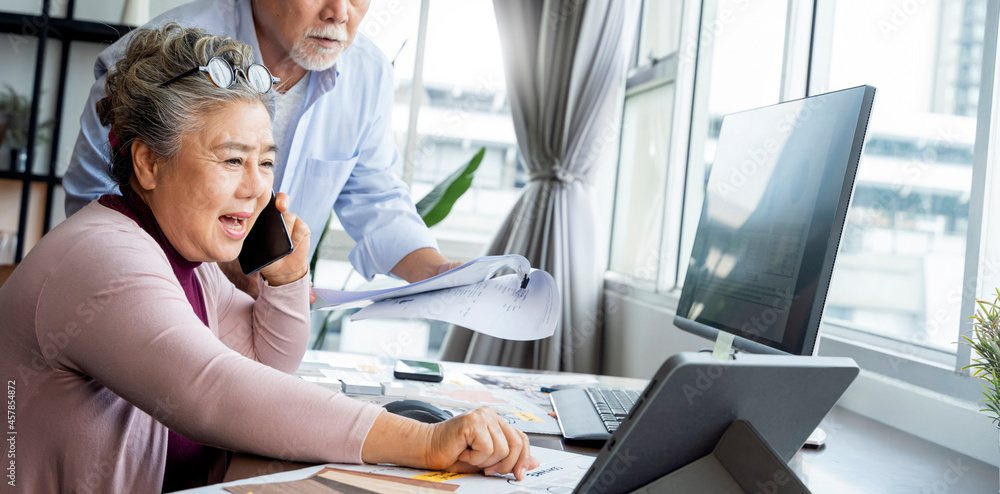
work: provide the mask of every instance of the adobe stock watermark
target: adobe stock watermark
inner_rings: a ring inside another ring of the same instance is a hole
[[[7,452],[8,466],[5,467],[6,473],[7,484],[13,487],[17,487],[17,469],[16,462],[17,440],[16,415],[16,380],[7,380],[7,387]]]
[[[402,358],[406,349],[414,346],[417,342],[410,331],[400,331],[395,333],[395,338],[391,340],[383,340],[380,345],[383,355],[393,359]],[[444,309],[444,304],[435,308],[439,315]],[[417,317],[425,317],[431,319],[437,320],[433,315],[427,316],[421,315]],[[450,298],[448,294],[444,294],[444,298]]]
[[[601,331],[609,317],[616,315],[621,310],[625,300],[633,295],[634,287],[627,284],[613,284],[610,291],[615,295],[609,299],[603,295],[604,287],[599,288],[598,300],[601,302],[587,314],[581,323],[571,328],[570,337],[562,339],[562,357],[565,362],[572,362],[572,356],[586,344],[601,336]],[[643,279],[653,279],[657,273],[661,255],[657,249],[651,247],[646,250],[646,255],[639,257],[644,260],[637,265],[633,273]]]
[[[290,442],[286,436],[278,446],[276,454],[267,454],[271,459],[262,470],[256,472],[254,476],[259,475],[261,484],[268,484],[274,482],[282,481],[284,478],[281,474],[299,467],[289,468],[290,465],[294,466],[303,458],[308,456],[300,447],[296,447],[296,443]]]
[[[44,5],[42,1],[36,1],[34,8],[40,15],[25,15],[21,17],[19,33],[7,33],[7,40],[11,47],[12,53],[18,54],[24,46],[31,43],[31,39],[38,36],[43,28],[49,27],[49,21],[47,16],[41,15]],[[57,15],[68,10],[69,0],[52,0],[49,6],[49,12],[53,13]]]
[[[562,22],[564,22],[578,15],[579,10],[584,4],[584,0],[564,0],[556,2],[546,2],[547,8],[543,15],[545,20],[550,26],[554,26]]]
[[[852,208],[850,212],[850,219],[845,228],[849,230],[864,230],[879,223],[882,218],[896,210],[894,203],[898,194],[908,193],[911,187],[908,183],[919,183],[921,178],[938,159],[938,152],[934,148],[929,146],[922,150],[917,155],[909,157],[903,164],[901,170],[902,174],[907,180],[899,180],[892,183],[887,190],[878,193],[874,206],[866,208]],[[937,128],[937,142],[945,144],[953,144],[959,141],[953,127]]]
[[[679,64],[692,64],[696,61],[699,49],[708,50],[720,39],[724,36],[729,27],[739,21],[739,15],[745,12],[754,4],[760,0],[736,0],[736,10],[726,7],[719,10],[715,18],[711,20],[705,19],[696,35],[692,33],[688,35],[686,46],[679,60]]]
[[[732,361],[728,359],[726,360],[714,360],[712,365],[705,370],[699,367],[692,382],[682,385],[682,391],[689,406],[693,406],[697,398],[701,397],[710,391],[716,381],[722,378]]]
[[[783,315],[787,315],[790,310],[794,295],[793,289],[789,286],[776,290],[776,296],[772,301],[771,305],[766,307],[758,316],[753,316],[739,328],[742,332],[749,335],[753,338],[760,338],[768,329],[768,327],[778,321]]]
[[[74,492],[83,493],[97,493],[104,492],[102,484],[114,474],[116,466],[117,460],[115,456],[116,452],[112,452],[109,456],[100,459],[93,462],[84,477],[77,480]]]
[[[69,320],[60,330],[48,332],[44,338],[40,338],[40,348],[31,352],[33,356],[29,363],[30,367],[23,364],[18,365],[17,370],[19,379],[26,385],[30,384],[30,380],[37,376],[49,366],[49,362],[54,361],[67,347],[75,337],[79,335],[83,327],[93,322],[99,313],[103,312],[111,301],[111,296],[108,292],[103,294],[92,295],[76,306],[75,312],[79,319]]]
[[[74,492],[83,493],[98,493],[105,492],[107,479],[113,476],[117,470],[117,451],[112,451],[105,457],[95,460],[84,476],[78,479]],[[156,399],[156,408],[149,415],[158,422],[162,423],[175,413],[179,409],[179,405],[172,403],[169,397],[165,399]]]
[[[801,107],[788,112],[774,123],[772,135],[764,139],[756,146],[747,149],[745,158],[738,166],[732,167],[727,178],[721,181],[711,183],[710,186],[725,199],[732,193],[740,189],[763,167],[771,163],[783,149],[783,143],[793,131],[802,127],[815,115],[817,110],[824,105],[824,100],[814,98],[803,100]]]
[[[914,331],[907,342],[902,347],[898,355],[886,353],[886,357],[889,361],[894,373],[899,373],[901,364],[905,361],[917,355],[917,348],[930,346],[932,338],[939,334],[943,328],[947,328],[950,324],[954,324],[951,313],[942,309],[935,312],[923,327],[923,331]],[[960,286],[951,288],[945,297],[947,304],[960,305],[966,293],[975,294],[976,280],[968,280]],[[987,256],[982,262],[983,275],[979,279],[989,279],[1000,271],[1000,259],[994,256]]]
[[[605,468],[591,487],[591,492],[595,492],[602,493],[607,492],[617,484],[619,478],[625,475],[635,462],[642,458],[637,456],[632,456],[628,449],[619,449],[614,455],[611,461],[610,468]]]
[[[783,487],[793,482],[793,478],[786,469],[779,469],[772,472],[770,477],[765,480],[757,480],[754,492],[756,494],[778,494],[784,491]]]
[[[845,238],[856,238],[864,232],[881,224],[883,219],[893,214],[896,210],[895,202],[898,195],[907,193],[911,187],[907,183],[918,183],[921,178],[938,158],[938,152],[932,147],[928,147],[903,163],[901,171],[906,180],[900,180],[892,183],[888,189],[878,193],[872,207],[852,209],[850,213],[850,220],[845,227]],[[931,345],[932,339],[940,333],[943,327],[954,327],[954,313],[940,309],[928,315],[927,321],[911,333],[897,354],[886,354],[894,373],[899,373],[901,363],[917,355],[917,349]],[[975,293],[977,283],[973,280],[969,280],[961,285],[950,289],[944,297],[945,303],[953,305],[960,305],[966,293]],[[986,255],[981,261],[983,273],[979,279],[988,279],[1000,271],[1000,260],[995,256]],[[954,129],[950,127],[937,129],[937,142],[949,144],[959,142]]]
[[[884,40],[889,40],[894,34],[898,32],[913,18],[921,12],[928,2],[928,0],[904,0],[894,2],[889,10],[888,14],[875,21]]]
[[[761,337],[768,329],[770,325],[775,323],[789,312],[794,295],[792,287],[787,287],[775,291],[775,296],[770,305],[765,307],[759,314],[751,317],[741,327],[741,331],[752,341]],[[733,360],[727,359],[720,361],[716,360],[713,365],[706,370],[699,368],[692,382],[683,384],[682,389],[689,406],[693,406],[698,398],[710,392],[714,384],[725,374]]]
[[[957,457],[953,460],[947,460],[941,471],[940,478],[921,489],[921,493],[928,494],[946,494],[954,492],[966,492],[966,490],[957,488],[957,485],[965,475],[971,471],[971,467],[963,464],[961,457]]]
[[[446,130],[457,131],[461,129],[465,122],[471,115],[479,110],[483,105],[482,101],[488,100],[493,101],[505,86],[503,79],[498,77],[494,73],[487,76],[478,76],[476,88],[472,92],[475,98],[464,98],[457,109],[451,109],[445,114],[444,119],[445,126],[439,126],[432,130],[414,151],[412,159],[407,157],[406,166],[412,170],[417,163],[421,163],[433,153],[437,145],[447,137]]]
[[[403,3],[399,0],[391,0],[378,10],[374,11],[369,10],[365,16],[365,20],[361,30],[365,36],[372,38],[378,37],[384,30],[388,28],[393,18],[403,11]]]

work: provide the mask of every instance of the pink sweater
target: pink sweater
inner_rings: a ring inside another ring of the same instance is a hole
[[[289,375],[300,363],[308,338],[307,279],[274,288],[261,281],[261,295],[256,301],[234,287],[212,262],[197,267],[210,323],[208,328],[198,319],[178,282],[162,249],[136,222],[94,201],[42,238],[0,290],[0,376],[13,385],[16,408],[15,488],[10,486],[6,470],[1,492],[159,492],[165,467],[168,427],[194,441],[226,449],[285,459],[315,462],[361,462],[361,446],[381,408],[355,401]]]

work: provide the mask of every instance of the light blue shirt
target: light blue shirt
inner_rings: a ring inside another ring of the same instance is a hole
[[[359,32],[352,43],[339,57],[335,67],[325,71],[309,72],[305,99],[291,125],[285,143],[276,143],[279,149],[275,169],[275,190],[287,193],[291,199],[290,210],[306,221],[311,231],[310,259],[331,211],[335,211],[346,231],[357,243],[348,256],[355,269],[367,279],[388,272],[408,253],[424,247],[437,248],[436,241],[416,212],[408,190],[391,169],[401,161],[392,137],[391,116],[393,97],[393,70],[381,51]],[[119,192],[108,173],[110,149],[107,136],[108,129],[100,125],[95,108],[96,102],[105,97],[104,86],[108,67],[121,57],[130,35],[126,36],[100,54],[95,64],[95,81],[81,119],[81,130],[63,183],[66,193],[66,212],[69,216],[100,195]],[[144,27],[157,26],[173,20],[221,36],[230,36],[252,46],[257,60],[262,60],[253,23],[250,0],[200,0],[166,12]]]

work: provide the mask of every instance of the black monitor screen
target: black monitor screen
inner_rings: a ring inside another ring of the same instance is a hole
[[[713,339],[721,330],[738,335],[736,346],[749,351],[809,355],[813,354],[821,315],[850,198],[875,89],[863,86],[728,115],[724,117],[675,322],[681,328]]]

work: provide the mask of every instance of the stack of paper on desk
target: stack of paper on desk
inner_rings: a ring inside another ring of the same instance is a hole
[[[561,435],[558,421],[550,414],[552,410],[548,395],[540,391],[540,386],[553,384],[553,376],[546,374],[497,373],[484,370],[473,375],[460,372],[447,363],[443,365],[445,377],[441,383],[395,380],[391,365],[380,363],[376,357],[353,355],[338,355],[334,358],[321,352],[308,353],[295,375],[308,382],[351,395],[358,399],[380,405],[400,399],[420,400],[439,407],[458,415],[483,406],[489,406],[512,425],[522,432]],[[559,375],[559,382],[566,382],[567,376]],[[578,379],[588,379],[586,376],[573,376]],[[597,383],[591,376],[588,382]]]
[[[273,494],[300,493],[325,494],[339,492],[370,493],[454,492],[488,494],[518,492],[570,492],[579,482],[593,462],[593,457],[542,448],[532,447],[531,452],[542,464],[534,470],[529,471],[524,481],[517,482],[512,475],[485,476],[481,474],[453,474],[385,465],[352,465],[330,464],[183,491],[189,493],[269,493]]]
[[[320,309],[330,309],[370,302],[366,307],[352,316],[352,320],[393,317],[431,319],[453,323],[481,333],[500,338],[525,341],[541,339],[553,335],[560,311],[559,294],[552,276],[543,270],[531,269],[525,257],[514,255],[482,257],[427,280],[396,288],[367,291],[342,291],[318,288],[314,290],[321,300]],[[491,278],[494,274],[505,269],[511,269],[517,273]]]

